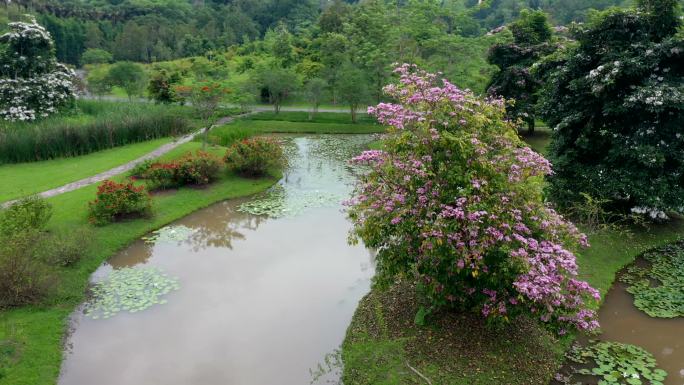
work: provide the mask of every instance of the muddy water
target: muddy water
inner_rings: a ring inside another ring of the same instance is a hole
[[[154,266],[179,279],[181,288],[165,297],[169,302],[134,314],[121,313],[111,318],[94,320],[85,316],[81,308],[73,317],[73,331],[69,338],[59,383],[63,385],[172,385],[176,384],[219,385],[305,385],[311,382],[310,371],[341,343],[348,324],[360,298],[368,291],[370,278],[373,274],[372,257],[363,246],[348,246],[346,239],[350,225],[341,211],[340,201],[322,200],[302,208],[301,196],[343,196],[349,194],[352,172],[343,161],[349,153],[356,151],[369,137],[309,137],[291,139],[291,168],[280,183],[285,192],[284,201],[300,202],[295,214],[274,219],[237,212],[239,201],[221,203],[195,213],[177,222],[193,230],[186,240],[149,244],[139,241],[114,257],[93,275],[93,281],[103,280],[113,268]]]
[[[599,313],[599,319],[603,332],[599,339],[607,341],[612,341],[631,344],[642,347],[655,356],[659,367],[667,371],[668,375],[664,385],[684,385],[684,318],[668,319],[652,318],[642,312],[633,305],[633,298],[625,289],[625,285],[617,282],[607,295],[604,303]]]

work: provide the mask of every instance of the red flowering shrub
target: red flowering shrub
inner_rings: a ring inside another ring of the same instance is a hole
[[[165,188],[182,186],[187,185],[205,185],[210,183],[216,179],[221,165],[221,160],[214,156],[205,152],[199,151],[195,155],[189,153],[177,160],[169,163],[155,163],[151,165],[143,175],[144,178],[150,180],[151,184],[155,188]]]
[[[274,140],[270,138],[257,137],[235,142],[227,151],[224,160],[228,169],[239,174],[249,176],[260,176],[265,175],[271,169],[283,167],[285,164],[285,158],[282,150],[279,144]]]
[[[391,284],[398,277],[412,277],[434,306],[474,310],[490,321],[503,321],[522,314],[533,315],[562,333],[569,329],[594,330],[599,326],[586,301],[599,300],[599,293],[577,277],[577,267],[572,248],[588,245],[585,236],[544,203],[542,196],[543,176],[552,173],[550,163],[521,142],[512,123],[506,120],[503,101],[482,99],[412,65],[404,65],[395,71],[400,77],[400,82],[386,87],[386,91],[398,104],[383,103],[368,110],[382,123],[390,126],[383,151],[367,151],[353,161],[370,166],[370,171],[361,177],[348,211],[354,225],[352,236],[362,239],[366,246],[377,250],[377,284]]]
[[[97,197],[94,201],[89,202],[89,219],[91,223],[98,225],[104,225],[125,218],[135,216],[149,216],[151,213],[151,198],[145,186],[136,186],[131,183],[119,183],[109,180],[105,180],[102,184],[98,186]]]

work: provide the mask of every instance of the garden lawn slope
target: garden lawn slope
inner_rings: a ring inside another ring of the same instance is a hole
[[[147,233],[208,205],[222,200],[250,195],[265,190],[278,180],[278,174],[260,179],[247,179],[223,173],[217,182],[204,189],[185,188],[155,196],[153,206],[155,215],[150,219],[139,219],[93,228],[93,247],[88,254],[76,267],[64,269],[61,273],[61,283],[59,292],[53,294],[47,301],[48,305],[24,307],[0,313],[0,384],[15,385],[47,385],[56,383],[60,368],[64,337],[67,330],[68,316],[84,299],[86,286],[90,275],[102,262],[127,245]],[[63,229],[75,229],[87,225],[87,202],[94,199],[97,186],[93,185],[48,199],[54,208],[54,214],[48,226],[48,230]],[[199,149],[200,143],[190,142],[165,155],[166,159]],[[225,148],[211,147],[209,152],[221,155],[225,152]]]
[[[0,178],[3,182],[3,187],[0,193],[0,203],[21,197],[38,193],[97,174],[136,159],[152,151],[171,140],[171,138],[164,138],[128,145],[77,157],[56,159],[47,161],[0,165]]]

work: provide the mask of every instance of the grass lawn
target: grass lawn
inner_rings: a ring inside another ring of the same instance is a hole
[[[133,160],[150,152],[162,145],[169,142],[172,138],[163,138],[155,140],[127,145],[73,158],[64,158],[45,161],[14,164],[0,165],[0,178],[3,182],[3,187],[0,193],[0,202],[38,193],[44,191],[97,174]]]
[[[87,224],[87,202],[94,199],[97,186],[93,185],[48,199],[55,211],[48,227],[49,230],[91,227],[93,244],[86,257],[77,266],[60,270],[60,288],[41,306],[29,306],[6,311],[0,313],[0,384],[23,385],[46,385],[55,383],[60,370],[63,348],[63,341],[67,328],[68,315],[84,300],[85,290],[90,274],[107,258],[150,231],[163,226],[192,212],[219,201],[253,194],[265,190],[278,180],[278,175],[260,179],[247,179],[223,173],[220,179],[206,189],[184,188],[154,197],[154,216],[150,219],[131,220],[102,227],[93,227]],[[163,157],[168,159],[201,148],[201,143],[191,142],[181,146]],[[226,149],[212,146],[209,151],[221,155]]]

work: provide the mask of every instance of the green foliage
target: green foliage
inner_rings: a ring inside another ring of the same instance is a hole
[[[610,200],[606,208],[617,213],[633,212],[647,215],[654,219],[665,219],[667,211],[684,211],[684,135],[680,132],[684,121],[684,93],[681,80],[684,76],[684,39],[675,35],[662,36],[659,29],[660,21],[645,8],[633,11],[615,11],[607,13],[588,26],[580,26],[575,33],[579,45],[541,64],[539,70],[547,80],[541,105],[542,115],[550,126],[555,128],[550,154],[556,173],[551,179],[551,193],[560,205],[565,206],[582,199],[580,193],[586,193],[600,200]]]
[[[209,184],[217,178],[221,163],[220,159],[206,152],[198,151],[196,154],[188,153],[170,163],[153,163],[143,172],[142,177],[149,180],[153,188],[162,188],[177,187],[189,185],[200,186]]]
[[[7,208],[0,211],[0,236],[8,236],[26,231],[39,231],[44,229],[52,215],[52,205],[38,196],[32,196],[24,198]]]
[[[634,305],[651,317],[666,318],[684,317],[684,243],[679,242],[644,253],[643,257],[649,264],[648,268],[637,264],[630,266],[619,279],[629,285],[627,291],[634,295]]]
[[[98,186],[97,196],[94,201],[89,202],[89,208],[88,219],[92,224],[102,226],[116,221],[138,217],[147,217],[151,216],[152,210],[152,200],[145,186],[136,186],[131,183],[118,183],[107,179]]]
[[[89,92],[99,97],[101,97],[111,92],[113,87],[113,85],[109,76],[108,69],[107,67],[98,67],[90,70],[87,75],[86,80],[86,87]]]
[[[279,113],[282,103],[286,100],[299,88],[300,82],[299,78],[295,72],[288,68],[277,68],[263,68],[258,70],[255,75],[255,81],[261,90],[267,94],[269,103],[273,105],[275,113]]]
[[[112,62],[113,58],[112,54],[104,49],[96,48],[88,48],[82,55],[80,60],[82,65],[93,64],[106,64]]]
[[[282,168],[286,162],[282,149],[279,143],[270,138],[257,137],[233,143],[226,153],[224,159],[227,169],[238,174],[252,177],[261,176],[267,174],[270,170]]]
[[[0,163],[13,163],[30,162],[65,157],[70,157],[87,154],[101,150],[163,137],[180,135],[189,132],[192,128],[188,120],[184,116],[189,115],[183,109],[134,103],[92,102],[80,101],[79,106],[83,114],[76,116],[53,117],[34,124],[18,123],[6,123],[4,127],[0,126]]]
[[[31,231],[26,231],[16,234],[0,236],[1,245],[0,250],[0,309],[36,303],[44,299],[57,285],[56,275],[48,266],[35,257],[34,253],[36,232]]]
[[[541,85],[539,81],[530,73],[530,68],[534,62],[544,55],[550,54],[555,48],[550,44],[552,33],[545,14],[541,11],[533,11],[523,10],[519,19],[510,25],[514,38],[514,42],[509,44],[497,44],[489,51],[488,62],[499,67],[500,71],[492,77],[487,89],[488,94],[508,99],[512,99],[513,103],[507,106],[507,116],[513,120],[521,120],[528,125],[528,134],[533,134],[535,126],[535,106],[537,102],[537,92]]]
[[[147,76],[144,69],[140,64],[129,62],[116,62],[109,69],[107,77],[111,85],[121,87],[126,93],[126,94],[130,100],[134,96],[141,95],[147,83]]]
[[[351,115],[351,119],[353,123],[357,123],[357,112],[360,107],[370,99],[368,81],[364,72],[360,69],[355,67],[350,64],[346,64],[340,71],[340,84],[338,89],[340,100],[349,106]]]
[[[156,268],[150,267],[146,268],[125,268],[113,270],[106,279],[95,284],[92,290],[92,300],[86,304],[85,315],[94,319],[107,319],[123,311],[134,313],[141,311],[158,304],[165,304],[168,300],[160,298],[174,290],[178,290],[180,286],[177,279],[169,277]]]
[[[169,75],[166,70],[162,69],[152,75],[147,88],[149,97],[158,103],[171,103],[177,101],[176,95],[173,86],[181,81],[180,75],[175,72]]]
[[[71,229],[68,231],[61,230],[53,233],[42,233],[37,235],[34,241],[34,246],[33,257],[51,266],[66,267],[74,266],[86,255],[91,244],[91,240],[92,232],[87,227]]]
[[[595,342],[586,347],[574,346],[568,354],[568,358],[576,364],[589,365],[589,369],[584,368],[575,370],[565,376],[556,376],[566,384],[579,384],[575,381],[577,376],[588,376],[598,380],[600,385],[662,385],[667,375],[664,370],[657,368],[656,361],[652,354],[637,346],[612,342]]]

